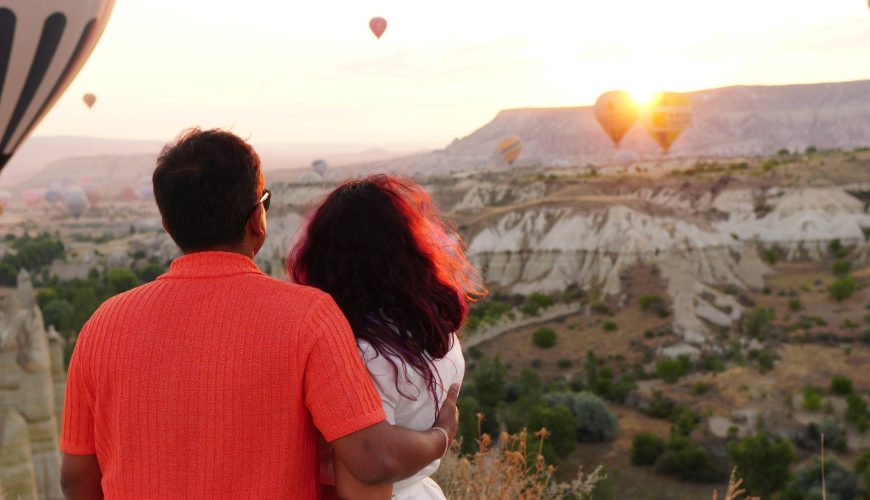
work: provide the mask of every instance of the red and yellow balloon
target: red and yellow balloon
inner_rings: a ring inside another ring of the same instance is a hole
[[[594,107],[594,115],[599,124],[612,140],[614,146],[618,148],[621,141],[637,120],[639,112],[637,105],[629,93],[621,90],[605,92],[597,100]]]
[[[499,142],[497,147],[498,151],[506,162],[511,165],[516,161],[522,152],[523,146],[519,137],[515,135],[511,135],[504,138]]]

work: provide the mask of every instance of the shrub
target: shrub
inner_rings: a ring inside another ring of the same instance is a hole
[[[840,451],[846,451],[847,447],[846,432],[844,426],[834,418],[828,417],[819,425],[812,423],[808,424],[807,429],[807,436],[810,440],[813,448],[818,449],[821,441],[821,435],[825,435],[825,447]]]
[[[835,261],[833,265],[832,270],[833,274],[840,276],[844,276],[844,275],[848,274],[851,269],[851,262],[847,260],[841,260],[843,259]]]
[[[835,256],[839,258],[843,258],[848,254],[848,250],[844,247],[839,239],[834,239],[829,242],[828,247],[829,252]]]
[[[822,483],[822,469],[820,461],[816,459],[814,464],[798,470],[795,474],[795,478],[790,485],[785,498],[805,499],[812,500],[827,498],[831,500],[843,500],[856,498],[858,491],[858,485],[856,475],[847,469],[835,459],[827,459],[824,463],[824,490]]]
[[[609,316],[613,314],[609,307],[603,303],[595,303],[591,308],[592,312],[596,314],[601,315]]]
[[[479,359],[483,357],[483,352],[480,348],[476,346],[472,346],[468,351],[471,358],[475,359]]]
[[[818,389],[812,386],[806,386],[803,391],[803,405],[806,410],[813,411],[817,411],[821,409],[822,401],[822,397]]]
[[[712,482],[721,478],[722,474],[715,466],[711,457],[705,450],[692,443],[687,437],[675,436],[668,442],[666,449],[655,463],[655,470],[659,473],[673,475],[683,480],[697,482]]]
[[[710,389],[712,387],[711,384],[705,381],[698,381],[693,385],[692,390],[693,395],[699,395],[706,394]]]
[[[616,322],[612,320],[608,320],[603,322],[603,329],[608,332],[610,332],[614,331],[618,329],[618,326]]]
[[[649,310],[654,307],[659,306],[663,306],[664,302],[660,296],[652,294],[654,295],[644,295],[639,298],[639,302],[641,309],[645,311]]]
[[[547,443],[559,458],[564,458],[576,448],[577,421],[571,411],[566,406],[558,406],[552,407],[538,406],[531,410],[527,426],[534,431],[546,428],[551,436]]]
[[[753,436],[748,436],[739,441],[733,441],[727,444],[727,454],[736,467],[748,493],[764,498],[768,498],[785,487],[790,477],[789,466],[796,458],[796,454],[790,442],[783,438],[770,437],[766,433],[762,432]]]
[[[520,309],[521,312],[527,316],[538,316],[541,309],[546,309],[554,304],[553,298],[549,295],[537,292],[535,292],[529,296],[525,304]]]
[[[854,292],[857,288],[857,282],[850,274],[837,280],[828,287],[829,295],[836,301],[841,302],[851,297]]]
[[[578,393],[560,392],[548,394],[544,397],[550,406],[564,406],[570,409],[576,420],[577,424],[576,437],[579,442],[594,442],[611,441],[616,438],[618,427],[616,415],[608,408],[606,403],[598,396],[586,391]]]
[[[846,396],[847,404],[847,408],[845,414],[846,421],[853,423],[863,433],[868,427],[868,420],[870,420],[870,412],[864,399],[860,394],[853,393]]]
[[[642,466],[653,465],[665,450],[665,442],[662,438],[650,433],[639,433],[633,438],[631,453],[631,461],[633,465]]]
[[[857,475],[864,480],[865,488],[870,488],[870,450],[861,453],[855,461],[854,470]]]
[[[666,382],[672,384],[676,382],[689,371],[685,366],[685,364],[678,359],[666,359],[658,362],[656,366],[656,375]]]
[[[556,345],[557,339],[556,332],[550,328],[543,327],[534,331],[532,339],[534,345],[540,348],[546,349],[551,348]]]
[[[851,380],[847,377],[838,375],[839,376],[835,376],[831,379],[830,388],[831,392],[837,395],[844,396],[853,393],[853,384]]]
[[[803,306],[800,300],[796,298],[793,298],[788,301],[788,306],[790,311],[796,312],[802,310]]]
[[[758,307],[743,314],[741,318],[740,325],[741,331],[746,334],[758,339],[764,339],[769,335],[771,324],[775,315],[774,310],[770,308]]]
[[[557,366],[561,369],[567,369],[572,367],[573,366],[573,362],[571,360],[567,359],[561,359],[557,362]]]
[[[765,249],[762,254],[762,258],[767,264],[773,265],[777,263],[779,259],[779,253],[774,249]]]

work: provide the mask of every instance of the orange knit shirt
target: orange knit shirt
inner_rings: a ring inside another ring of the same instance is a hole
[[[251,260],[237,253],[203,252],[184,256],[173,262],[169,272],[152,282],[106,301],[82,329],[70,364],[60,448],[68,454],[96,454],[102,471],[102,486],[107,499],[244,499],[317,498],[318,491],[317,431],[329,442],[385,420],[379,397],[360,358],[350,327],[331,298],[320,291],[279,281],[262,274]]]

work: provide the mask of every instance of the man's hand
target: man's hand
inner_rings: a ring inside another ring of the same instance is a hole
[[[460,384],[453,384],[449,389],[446,398],[439,411],[438,417],[433,426],[433,427],[439,427],[447,432],[449,440],[448,444],[453,441],[458,428],[459,412],[457,405],[457,401],[460,388]]]
[[[62,458],[60,483],[65,498],[69,500],[98,500],[104,498],[101,486],[101,470],[96,455],[71,455],[63,452]]]

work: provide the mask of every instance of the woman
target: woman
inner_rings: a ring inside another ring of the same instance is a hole
[[[389,423],[420,430],[430,428],[451,384],[461,382],[464,374],[464,359],[455,333],[466,319],[469,301],[483,294],[477,274],[466,258],[459,238],[441,219],[429,195],[416,183],[379,174],[362,180],[348,182],[334,190],[315,211],[287,261],[288,272],[295,282],[318,288],[330,294],[346,316],[357,340],[360,351],[382,400]],[[405,499],[445,499],[444,495],[436,483],[429,478],[440,464],[436,461],[409,479],[385,487],[373,487],[360,483],[339,463],[334,464],[338,494],[343,498],[388,498]]]

